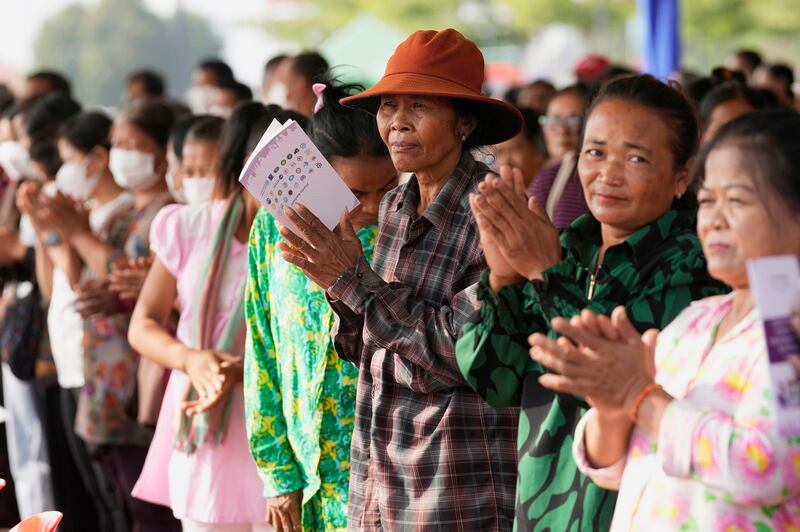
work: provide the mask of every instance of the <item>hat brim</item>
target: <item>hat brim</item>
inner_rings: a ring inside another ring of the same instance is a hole
[[[485,96],[457,83],[442,78],[416,73],[395,73],[385,76],[372,87],[358,94],[341,99],[340,104],[350,107],[358,108],[376,115],[382,95],[414,95],[444,97],[465,100],[472,102],[479,126],[474,134],[474,142],[478,145],[492,145],[511,139],[520,132],[524,124],[524,120],[518,109],[505,101]]]

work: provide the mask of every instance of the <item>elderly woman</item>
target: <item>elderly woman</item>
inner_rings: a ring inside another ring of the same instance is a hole
[[[753,304],[746,262],[757,257],[800,253],[800,118],[794,112],[772,111],[746,115],[723,127],[698,160],[699,201],[698,230],[711,276],[734,287],[733,293],[697,301],[662,332],[649,331],[640,337],[622,309],[615,310],[611,320],[588,313],[570,322],[560,318],[553,321],[554,328],[582,346],[578,348],[566,341],[556,343],[536,333],[531,339],[533,358],[562,374],[541,376],[540,384],[557,391],[585,395],[594,407],[578,423],[573,450],[581,469],[597,483],[620,491],[612,526],[613,530],[796,530],[800,525],[800,435],[796,413],[778,406],[762,319]]]
[[[702,251],[695,233],[693,202],[684,196],[688,185],[688,164],[698,140],[698,129],[691,105],[678,90],[649,76],[629,76],[615,79],[603,87],[588,111],[578,169],[591,213],[578,219],[560,237],[535,200],[529,206],[519,172],[501,171],[502,177],[490,176],[479,186],[479,194],[471,198],[488,267],[478,288],[482,306],[465,328],[457,347],[458,364],[470,384],[493,406],[521,405],[518,457],[517,525],[519,529],[587,530],[608,528],[614,506],[614,494],[590,483],[569,456],[574,428],[587,407],[582,399],[542,388],[537,381],[544,369],[529,358],[526,337],[533,332],[551,334],[550,320],[558,316],[572,316],[587,308],[604,315],[624,303],[639,330],[665,326],[694,299],[720,293],[724,289],[708,276]]]
[[[522,126],[518,111],[508,104],[482,96],[483,58],[476,46],[454,30],[416,32],[398,46],[381,81],[371,89],[342,101],[377,114],[377,127],[398,171],[414,173],[409,182],[386,195],[381,206],[373,266],[368,265],[346,212],[338,229],[331,233],[304,208],[287,212],[298,233],[282,228],[284,258],[302,268],[309,277],[326,290],[336,314],[335,347],[339,355],[360,368],[352,448],[348,528],[363,530],[410,528],[416,529],[509,530],[513,523],[515,409],[491,409],[467,385],[455,361],[455,337],[474,307],[477,283],[484,264],[467,198],[488,169],[470,156],[471,147],[498,143],[514,136]]]

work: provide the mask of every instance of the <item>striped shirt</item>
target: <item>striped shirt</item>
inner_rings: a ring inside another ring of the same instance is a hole
[[[466,153],[436,199],[420,217],[416,213],[420,198],[416,176],[384,197],[379,216],[379,235],[375,247],[373,268],[364,259],[344,274],[328,292],[337,318],[333,333],[338,354],[360,367],[354,435],[352,440],[348,527],[360,530],[511,530],[514,510],[517,408],[491,408],[467,384],[456,363],[454,339],[476,307],[476,286],[485,265],[467,198],[489,169]]]

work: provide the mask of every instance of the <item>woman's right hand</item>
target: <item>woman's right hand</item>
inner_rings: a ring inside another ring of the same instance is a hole
[[[273,527],[275,532],[293,532],[302,530],[301,514],[302,494],[302,489],[297,491],[275,497],[267,498],[267,506],[266,519],[268,524]]]
[[[481,246],[487,266],[489,267],[490,283],[492,290],[496,293],[505,286],[519,283],[525,280],[507,260],[494,240],[490,236],[491,228],[485,216],[482,212],[479,205],[479,194],[470,194],[469,200],[471,209],[476,220]]]
[[[187,348],[184,358],[183,371],[188,375],[195,390],[198,396],[198,400],[203,401],[220,395],[223,390],[226,378],[222,369],[220,360],[216,353],[212,350],[200,350]]]

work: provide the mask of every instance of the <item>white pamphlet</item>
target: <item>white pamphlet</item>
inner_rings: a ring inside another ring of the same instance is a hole
[[[292,227],[284,215],[283,208],[297,204],[304,205],[331,230],[335,228],[344,210],[352,211],[359,203],[357,199],[299,125],[292,119],[283,124],[273,121],[246,162],[239,178],[240,183],[271,213],[278,223]]]

